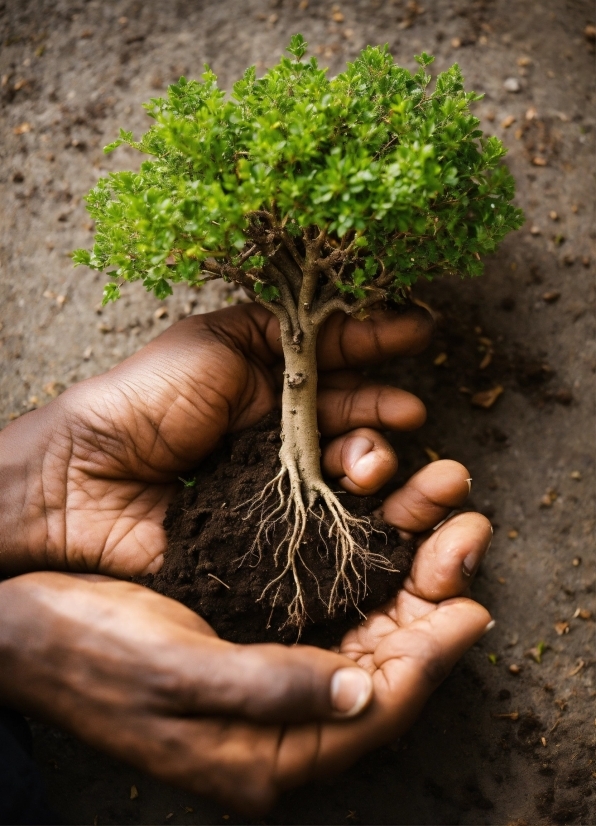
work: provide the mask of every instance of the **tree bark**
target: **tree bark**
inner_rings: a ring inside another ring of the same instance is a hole
[[[322,482],[318,425],[317,424],[317,371],[316,348],[318,329],[308,320],[301,325],[303,333],[298,351],[289,336],[282,333],[282,345],[284,353],[285,367],[282,400],[282,446],[280,452],[280,458],[283,466],[287,467],[293,482],[292,476],[297,472],[305,505],[310,508],[317,499],[319,486]]]

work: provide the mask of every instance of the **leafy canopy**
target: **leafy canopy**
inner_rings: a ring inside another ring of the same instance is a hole
[[[73,261],[109,273],[113,281],[105,289],[104,300],[118,297],[118,282],[140,280],[161,299],[171,292],[171,282],[199,282],[214,275],[208,261],[241,265],[257,291],[269,301],[279,295],[266,273],[266,255],[241,256],[251,242],[250,224],[264,210],[296,239],[313,227],[324,229],[333,245],[348,237],[354,251],[349,265],[343,267],[336,284],[338,292],[361,297],[382,266],[392,277],[385,292],[396,296],[419,277],[451,273],[473,276],[482,272],[481,255],[493,251],[509,230],[522,226],[523,213],[512,205],[515,181],[500,161],[506,151],[497,137],[484,137],[469,106],[481,96],[465,91],[458,64],[438,75],[432,92],[427,67],[434,59],[424,53],[416,58],[421,68],[414,74],[395,64],[387,47],[367,47],[343,73],[330,80],[314,58],[303,60],[307,45],[301,35],[293,36],[288,50],[295,59],[284,57],[259,80],[252,66],[234,86],[231,98],[218,88],[216,76],[207,68],[200,81],[180,79],[163,98],[154,98],[144,107],[155,122],[138,142],[125,130],[105,152],[125,143],[152,157],[135,172],[118,172],[101,179],[86,197],[88,211],[97,223],[93,251],[76,250]]]

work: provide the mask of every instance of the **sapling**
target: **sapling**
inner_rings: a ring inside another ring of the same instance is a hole
[[[151,157],[135,172],[118,172],[101,179],[87,197],[87,207],[97,226],[93,251],[76,250],[74,262],[108,273],[111,279],[104,291],[104,302],[118,298],[121,282],[139,280],[161,300],[172,293],[172,283],[185,282],[197,286],[218,278],[240,285],[278,319],[285,363],[282,400],[280,468],[250,507],[260,515],[254,547],[262,554],[272,527],[283,525],[283,539],[273,548],[278,574],[265,590],[276,589],[290,576],[293,585],[287,620],[300,628],[305,620],[303,581],[306,572],[300,549],[309,520],[316,520],[325,547],[336,563],[337,579],[325,599],[330,616],[342,605],[356,604],[366,587],[366,569],[389,564],[384,557],[369,550],[370,521],[352,516],[322,477],[317,422],[317,334],[331,314],[341,312],[362,320],[372,307],[403,302],[416,279],[448,274],[475,276],[483,272],[482,255],[493,251],[508,232],[522,225],[522,212],[511,204],[515,182],[500,161],[506,151],[497,137],[484,137],[469,106],[482,96],[465,91],[457,64],[437,76],[432,93],[427,68],[434,59],[425,53],[415,57],[420,67],[415,74],[395,64],[387,47],[367,47],[345,71],[330,80],[314,58],[305,61],[306,44],[301,35],[293,36],[285,56],[261,78],[249,67],[228,96],[218,88],[216,76],[207,68],[200,82],[180,79],[163,98],[154,98],[144,107],[155,122],[139,141],[123,130],[107,152],[124,143]]]

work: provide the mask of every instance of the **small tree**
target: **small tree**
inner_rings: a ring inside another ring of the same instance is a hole
[[[509,171],[499,163],[506,151],[497,137],[484,137],[468,107],[481,96],[464,90],[458,65],[438,75],[432,94],[427,90],[432,79],[425,69],[434,59],[423,52],[416,75],[394,64],[387,48],[367,47],[345,72],[330,80],[314,59],[303,61],[307,45],[301,35],[293,36],[288,49],[295,59],[283,58],[259,80],[251,67],[235,85],[230,99],[218,88],[215,75],[207,68],[200,82],[183,79],[168,89],[167,98],[153,99],[144,107],[156,122],[138,142],[124,130],[106,153],[125,143],[154,158],[143,162],[139,172],[118,172],[100,180],[85,199],[97,225],[93,251],[76,250],[73,261],[108,273],[112,280],[104,289],[104,302],[118,298],[120,282],[139,280],[161,300],[172,292],[171,284],[183,281],[196,286],[219,277],[243,286],[279,320],[285,364],[279,474],[268,483],[255,505],[263,508],[256,542],[259,548],[272,522],[286,521],[287,535],[274,551],[281,572],[268,589],[292,576],[295,596],[288,609],[290,621],[301,627],[305,614],[301,582],[300,545],[309,519],[319,520],[336,559],[337,577],[327,604],[331,615],[339,604],[358,600],[368,566],[389,564],[368,550],[369,522],[349,515],[322,477],[316,410],[317,378],[316,347],[318,330],[331,314],[339,311],[362,319],[371,306],[402,300],[416,279],[450,273],[472,276],[482,273],[481,254],[492,252],[508,232],[522,225],[522,211],[511,205],[515,185]]]

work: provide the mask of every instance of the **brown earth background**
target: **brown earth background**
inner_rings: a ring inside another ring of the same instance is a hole
[[[81,198],[105,171],[136,166],[140,159],[123,148],[107,158],[101,151],[122,126],[138,133],[149,125],[140,103],[160,94],[182,74],[197,78],[208,61],[227,90],[249,63],[261,71],[278,59],[293,32],[301,32],[333,75],[365,45],[387,42],[397,61],[412,68],[414,52],[436,54],[435,72],[459,61],[469,87],[486,94],[476,109],[484,128],[504,139],[527,222],[488,263],[483,279],[425,284],[414,293],[436,312],[437,339],[424,356],[383,368],[382,376],[419,394],[430,409],[429,421],[419,433],[395,441],[402,460],[398,481],[437,455],[464,461],[474,477],[473,506],[490,516],[496,526],[493,547],[477,578],[474,595],[490,608],[498,626],[458,664],[407,737],[366,757],[336,780],[285,795],[264,823],[542,824],[596,822],[596,787],[594,383],[596,352],[594,333],[594,12],[592,3],[568,0],[517,3],[504,0],[343,0],[339,3],[292,0],[146,1],[6,0],[0,3],[0,424],[45,403],[73,382],[106,370],[186,314],[212,310],[240,299],[229,285],[211,284],[199,293],[178,287],[174,296],[159,305],[138,286],[127,286],[122,301],[101,311],[101,277],[71,266],[68,251],[91,243],[92,229]],[[35,750],[53,803],[68,823],[241,823],[232,811],[173,789],[93,751],[60,731],[35,723]]]

